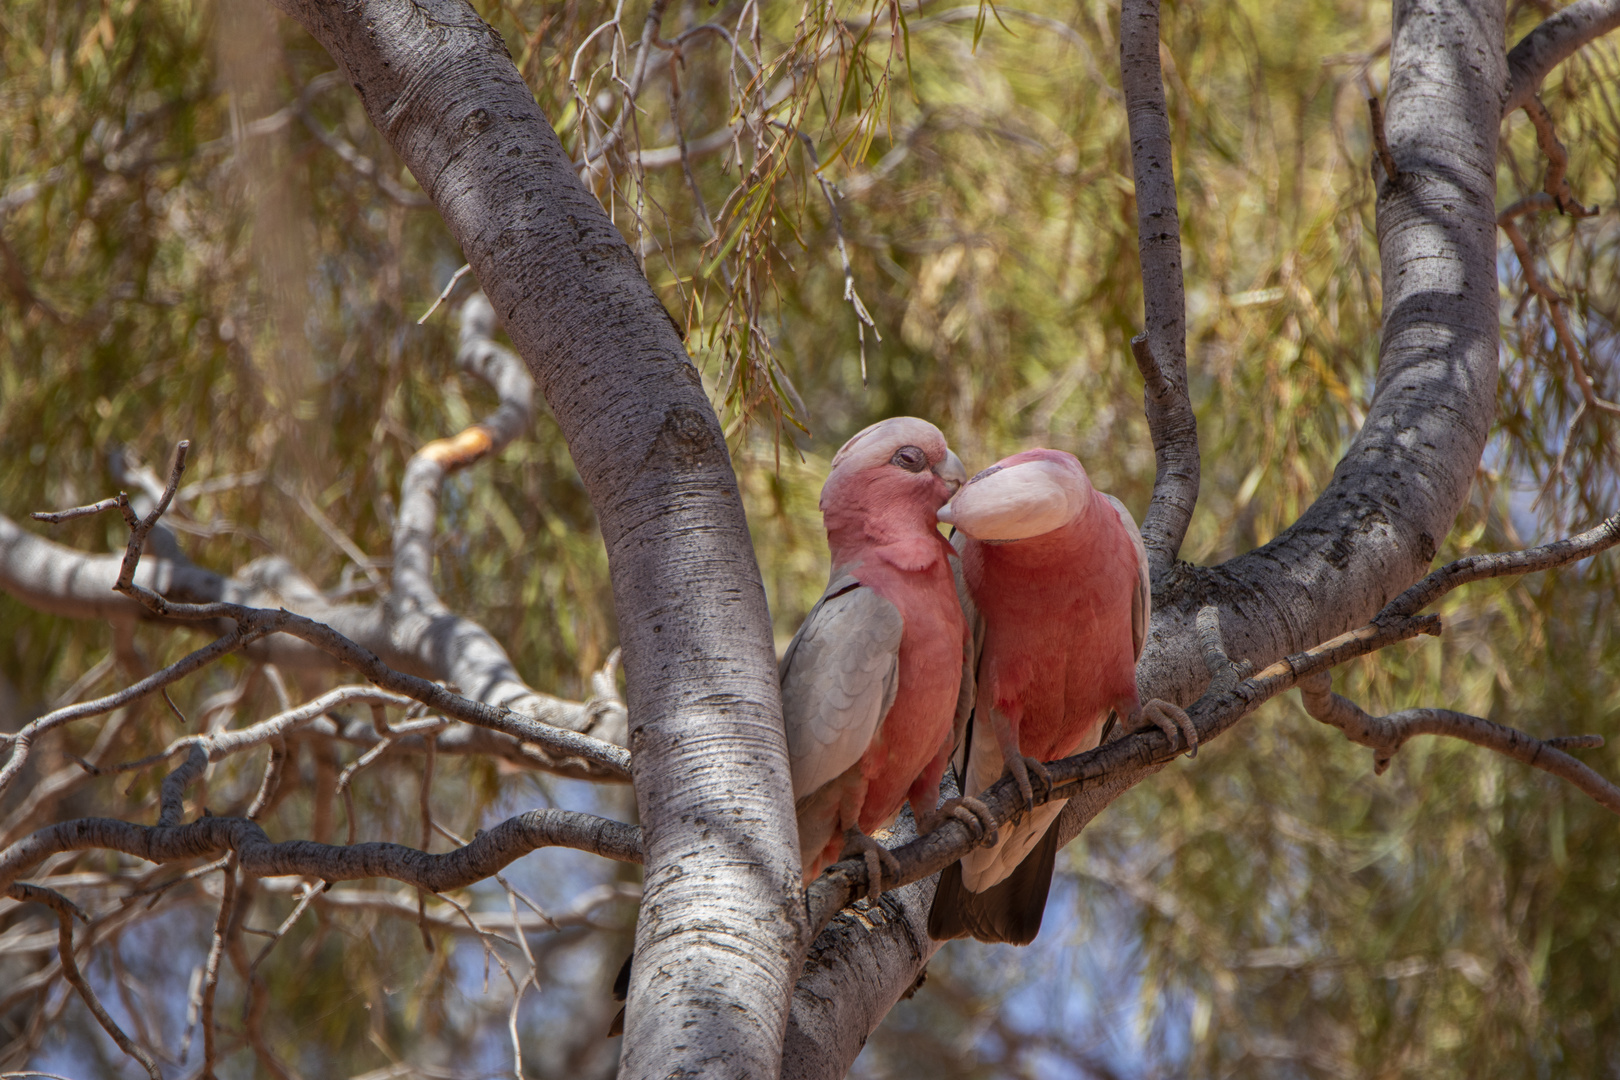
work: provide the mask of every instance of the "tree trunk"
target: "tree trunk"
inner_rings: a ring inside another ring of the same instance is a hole
[[[646,875],[620,1075],[766,1076],[775,1072],[806,931],[772,638],[764,595],[722,431],[680,340],[622,237],[587,191],[496,34],[461,0],[368,0],[358,3],[276,0],[328,50],[358,91],[369,115],[439,209],[556,416],[597,513],[608,553],[626,674],[634,779],[645,836]]]

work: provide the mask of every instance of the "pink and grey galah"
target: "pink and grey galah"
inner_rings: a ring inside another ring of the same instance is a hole
[[[1143,649],[1151,612],[1147,556],[1139,531],[1123,503],[1094,489],[1078,459],[1067,453],[1040,448],[1011,456],[972,478],[937,515],[954,527],[976,652],[974,706],[957,758],[963,794],[969,801],[1010,771],[1028,804],[1034,803],[1031,779],[1050,784],[1043,763],[1096,747],[1111,713],[1133,730],[1151,722],[1176,744],[1178,731],[1194,751],[1197,733],[1182,709],[1161,700],[1140,703],[1134,669]],[[929,933],[938,940],[971,935],[979,940],[1028,944],[1039,930],[1053,871],[1058,832],[1053,826],[1067,800],[1046,802],[942,873],[929,920]]]
[[[970,704],[959,694],[972,646],[950,567],[954,552],[937,528],[937,511],[966,479],[966,471],[934,424],[900,416],[870,426],[850,439],[834,458],[820,500],[831,556],[829,584],[787,649],[780,663],[782,700],[806,885],[830,862],[857,852],[866,859],[871,893],[881,891],[881,866],[895,867],[893,857],[869,835],[891,823],[908,800],[924,832],[949,810],[937,807],[939,786]]]

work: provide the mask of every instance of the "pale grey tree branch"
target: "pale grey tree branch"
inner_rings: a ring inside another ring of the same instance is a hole
[[[1547,75],[1582,46],[1620,26],[1620,0],[1576,0],[1537,26],[1516,44],[1507,56],[1508,80],[1500,114],[1504,118],[1516,110],[1529,105]]]
[[[397,632],[385,604],[355,605],[332,604],[283,558],[261,559],[229,578],[186,562],[145,556],[135,574],[133,583],[170,600],[204,604],[222,602],[247,608],[285,607],[314,623],[323,624],[391,668],[427,679],[449,679],[441,665],[455,664],[471,685],[503,690],[511,685],[497,670],[489,679],[473,678],[457,649],[467,635],[447,634],[441,639]],[[154,617],[147,607],[108,588],[120,572],[122,556],[87,554],[29,533],[0,515],[0,587],[34,610],[71,618],[106,619],[116,622]],[[606,722],[611,732],[618,707],[617,695],[598,686],[591,702],[571,702],[534,691],[513,697],[532,720],[571,730],[590,730]],[[257,660],[295,668],[342,666],[331,654],[299,638],[273,632],[251,635],[245,643],[248,655]],[[556,760],[518,743],[452,731],[444,737],[481,742],[480,752],[493,752],[528,767],[555,771]],[[214,622],[212,629],[226,637],[234,633],[229,623]],[[560,764],[568,775],[576,774],[566,762]]]
[[[1188,391],[1184,287],[1178,214],[1167,109],[1160,62],[1159,0],[1124,0],[1120,17],[1120,48],[1122,79],[1131,143],[1144,304],[1144,333],[1131,347],[1145,382],[1144,406],[1155,450],[1156,470],[1152,500],[1140,526],[1155,577],[1163,576],[1175,562],[1196,505],[1200,476],[1197,426]]]

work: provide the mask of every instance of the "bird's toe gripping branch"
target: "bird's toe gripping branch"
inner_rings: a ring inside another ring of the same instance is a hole
[[[947,818],[953,818],[963,823],[973,834],[976,840],[993,844],[999,840],[998,824],[993,812],[979,799],[969,796],[950,798],[940,806],[926,832],[939,825]]]
[[[857,828],[851,828],[845,832],[845,844],[840,856],[840,861],[847,858],[860,857],[864,859],[867,876],[869,901],[874,903],[879,900],[883,891],[883,875],[887,872],[891,880],[898,880],[901,875],[901,867],[898,860],[889,849]]]
[[[1145,730],[1150,726],[1155,727],[1165,735],[1173,748],[1184,742],[1188,758],[1196,758],[1199,745],[1197,729],[1187,712],[1173,703],[1156,697],[1145,704],[1127,728],[1129,734]]]
[[[1036,804],[1032,779],[1039,782],[1044,797],[1050,794],[1053,784],[1050,774],[1044,763],[1035,758],[1023,755],[1012,755],[1007,757],[1007,770],[1017,784],[1026,809],[1033,809]]]

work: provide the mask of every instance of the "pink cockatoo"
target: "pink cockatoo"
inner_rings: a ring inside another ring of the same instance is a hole
[[[953,525],[977,651],[975,705],[959,757],[963,795],[969,799],[1010,771],[1028,803],[1032,802],[1031,773],[1049,785],[1043,763],[1096,747],[1111,712],[1133,729],[1155,723],[1176,745],[1178,731],[1195,751],[1196,731],[1182,709],[1160,699],[1140,704],[1135,675],[1151,613],[1147,555],[1139,531],[1123,503],[1094,489],[1078,459],[1067,453],[1039,448],[1009,457],[972,478],[937,515]],[[1053,870],[1057,836],[1052,826],[1067,800],[1052,800],[942,872],[928,929],[937,940],[970,935],[981,940],[1028,944],[1039,930]]]
[[[939,821],[938,788],[969,704],[958,696],[972,647],[950,565],[955,552],[938,530],[936,512],[966,479],[966,471],[934,424],[901,416],[872,425],[850,439],[835,456],[820,501],[832,557],[829,584],[788,647],[780,663],[781,690],[806,885],[829,863],[857,851],[865,856],[873,896],[881,889],[880,862],[893,866],[892,856],[868,834],[889,824],[909,799],[920,826]]]

